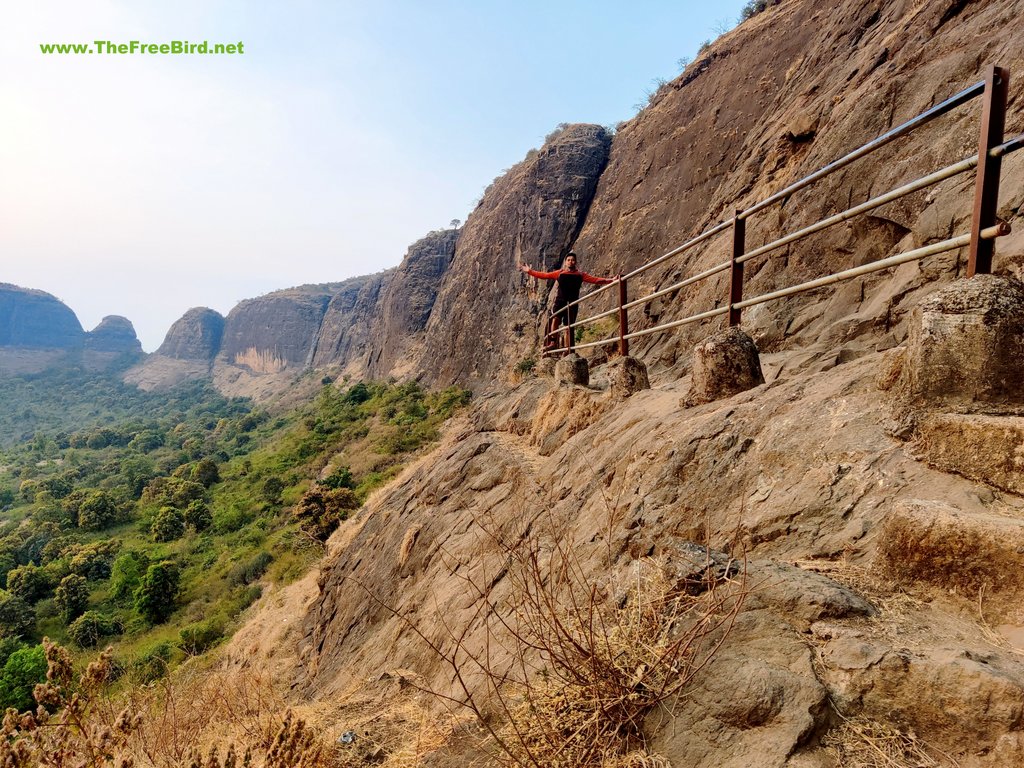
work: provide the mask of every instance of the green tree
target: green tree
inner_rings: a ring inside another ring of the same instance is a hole
[[[0,590],[0,637],[26,637],[35,625],[35,615],[33,610],[25,601],[6,590]]]
[[[281,502],[281,495],[285,487],[283,481],[274,475],[266,479],[262,485],[261,490],[261,495],[266,502],[271,505],[279,505]]]
[[[116,541],[97,542],[83,546],[72,556],[69,565],[71,571],[91,581],[97,581],[108,578],[111,573],[113,557],[119,546]]]
[[[74,642],[83,648],[93,648],[97,646],[101,639],[116,633],[115,623],[108,617],[95,611],[90,610],[84,613],[69,625],[68,634]]]
[[[33,564],[28,564],[12,569],[7,575],[7,590],[29,604],[32,604],[48,596],[53,588],[53,584],[46,570]]]
[[[135,594],[135,608],[147,620],[155,624],[165,622],[174,611],[179,587],[179,576],[177,567],[170,561],[163,561],[149,566]]]
[[[326,541],[343,520],[347,519],[349,512],[359,508],[360,504],[354,492],[347,488],[330,489],[315,485],[305,493],[293,511],[293,515],[299,522],[301,529],[310,536],[322,542]]]
[[[211,511],[208,505],[203,500],[197,500],[190,503],[184,513],[184,524],[197,532],[205,531],[212,523],[213,519]]]
[[[107,492],[100,490],[94,490],[87,493],[78,508],[78,527],[84,530],[97,531],[108,527],[117,521],[118,515],[117,507],[113,499]]]
[[[54,603],[65,623],[70,623],[84,612],[88,604],[89,592],[86,579],[76,574],[70,574],[62,579],[55,591]]]
[[[182,536],[184,532],[185,520],[181,511],[175,507],[165,506],[159,510],[151,526],[151,532],[155,541],[160,542],[172,541]]]
[[[332,489],[342,488],[355,489],[356,483],[349,466],[340,466],[333,470],[327,477],[320,481],[320,485]]]
[[[193,468],[191,474],[191,479],[207,488],[220,481],[219,471],[216,463],[208,458],[202,458]]]
[[[122,553],[115,559],[111,569],[110,581],[112,597],[117,600],[123,600],[133,596],[141,582],[142,577],[149,565],[149,558],[143,553],[128,550]]]
[[[35,704],[32,694],[35,686],[45,681],[48,665],[43,647],[39,646],[19,649],[10,655],[0,672],[0,709],[14,708],[21,712],[33,709]]]

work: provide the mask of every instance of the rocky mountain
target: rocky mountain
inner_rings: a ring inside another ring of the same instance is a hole
[[[96,352],[129,353],[142,354],[142,348],[131,321],[122,316],[111,315],[103,318],[98,326],[86,335],[85,342],[85,348]]]
[[[74,312],[56,297],[39,290],[23,288],[9,284],[0,284],[0,375],[15,375],[37,373],[54,365],[82,365],[90,369],[101,370],[143,354],[131,321],[121,316],[106,316],[92,332],[85,332]]]
[[[693,345],[723,328],[720,318],[637,342],[632,353],[647,365],[650,387],[622,392],[623,363],[593,354],[588,385],[567,360],[510,386],[499,378],[520,356],[535,354],[542,293],[513,272],[516,259],[549,267],[570,246],[596,274],[629,271],[979,80],[988,62],[1024,72],[1024,40],[1015,2],[782,0],[716,41],[610,139],[597,126],[572,126],[493,184],[460,233],[421,338],[388,368],[378,339],[368,349],[375,376],[399,369],[437,384],[458,382],[482,389],[470,416],[453,426],[442,445],[374,496],[332,539],[319,575],[276,594],[230,649],[235,663],[285,670],[290,685],[340,729],[373,711],[378,759],[402,742],[398,702],[432,690],[437,713],[471,696],[483,726],[477,731],[461,722],[442,734],[431,765],[460,765],[486,760],[478,744],[523,733],[487,730],[505,717],[545,716],[535,697],[553,688],[551,732],[563,737],[582,695],[572,681],[631,700],[650,695],[657,665],[635,651],[657,644],[631,622],[654,604],[677,633],[701,619],[670,613],[691,598],[710,599],[733,617],[693,645],[669,673],[687,676],[687,690],[658,701],[600,745],[621,765],[828,767],[881,764],[995,767],[1024,765],[1024,618],[1019,601],[1024,531],[1022,481],[1024,289],[1015,279],[1024,263],[1024,152],[1004,161],[1000,216],[1017,230],[997,243],[996,275],[964,281],[964,253],[952,253],[744,311],[743,324],[762,350],[755,381],[707,396]],[[963,233],[971,212],[974,178],[968,173],[833,227],[747,266],[747,295],[769,291]],[[750,219],[747,242],[752,248],[976,152],[977,106],[955,112]],[[727,277],[721,275],[692,289],[672,292],[630,316],[634,330],[724,305]],[[632,294],[667,286],[729,258],[727,233],[657,266],[630,284]],[[1007,135],[1024,131],[1019,87],[1012,90]],[[575,644],[584,648],[554,685],[553,658]],[[734,374],[737,360],[708,343],[701,354]],[[503,703],[495,694],[509,679],[526,681]],[[559,627],[537,619],[547,611],[567,621]],[[599,671],[606,650],[615,685]]]
[[[435,233],[415,244],[395,271],[305,293],[282,292],[241,303],[229,316],[218,364],[240,367],[246,381],[313,369],[338,369],[357,376],[413,376],[438,386],[457,382],[482,391],[536,349],[548,289],[514,271],[517,260],[552,269],[570,247],[580,253],[584,269],[601,275],[627,272],[715,224],[980,79],[983,62],[996,62],[1017,72],[1024,62],[1019,36],[990,32],[1013,27],[1013,11],[1006,2],[881,3],[871,0],[835,5],[787,0],[751,18],[704,50],[679,77],[660,88],[646,108],[612,134],[597,126],[565,125],[529,156],[493,182],[459,233]],[[963,232],[972,207],[973,181],[965,174],[750,262],[746,291],[763,292]],[[933,284],[963,273],[963,255],[954,254],[849,283],[824,299],[814,293],[747,310],[743,323],[765,349],[812,343],[824,337],[850,341],[868,335],[902,337],[907,312]],[[971,154],[978,131],[978,109],[974,106],[958,110],[751,218],[747,238],[749,248]],[[721,304],[727,295],[724,275],[682,291],[675,291],[631,313],[633,331]],[[722,234],[630,281],[631,296],[663,287],[727,259],[729,236]],[[689,349],[707,332],[707,323],[634,342],[655,373],[677,376],[687,369]],[[1012,223],[1021,209],[1024,172],[1018,155],[1005,161],[1001,216]],[[1024,235],[1002,239],[996,268],[1011,273],[1024,265]],[[1007,133],[1022,128],[1012,101]]]
[[[179,360],[202,361],[212,361],[220,349],[225,324],[224,317],[214,310],[204,307],[196,307],[189,310],[172,325],[156,354],[162,356]]]
[[[53,295],[38,290],[28,289],[0,282],[0,347],[46,350],[79,348],[84,345],[85,333],[73,311]]]

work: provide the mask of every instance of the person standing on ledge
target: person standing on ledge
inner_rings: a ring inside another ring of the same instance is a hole
[[[560,326],[563,320],[566,324],[568,333],[572,333],[572,326],[576,321],[579,306],[573,303],[579,299],[582,283],[605,285],[616,281],[621,276],[609,277],[598,277],[577,270],[577,255],[571,250],[565,257],[562,269],[550,272],[537,271],[522,263],[517,266],[523,273],[536,278],[557,281],[557,287],[554,304],[549,317],[544,343],[545,351],[557,345],[556,338],[552,335]]]

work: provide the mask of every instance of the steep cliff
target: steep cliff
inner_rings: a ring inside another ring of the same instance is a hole
[[[257,298],[242,301],[232,309],[225,320],[222,343],[219,354],[221,363],[239,366],[256,373],[278,373],[287,368],[301,368],[309,364],[321,323],[334,293],[340,288],[339,284],[305,286],[277,291]]]
[[[382,292],[395,275],[395,269],[373,275],[353,278],[343,283],[343,288],[333,296],[327,308],[318,336],[312,363],[314,367],[338,366],[343,367],[353,366],[357,373],[364,373],[367,348],[373,327],[383,322],[379,312],[379,302]]]
[[[111,315],[103,318],[98,326],[85,335],[85,349],[97,352],[120,353],[130,353],[141,354],[142,350],[141,344],[136,335],[134,327],[130,320],[122,316]]]
[[[156,354],[180,360],[212,361],[220,349],[224,328],[224,317],[214,310],[204,307],[196,307],[190,309],[171,326]]]
[[[554,268],[574,243],[588,213],[596,186],[607,159],[612,137],[598,125],[568,125],[538,151],[494,181],[468,219],[459,238],[454,258],[445,276],[426,327],[421,355],[411,365],[425,380],[438,384],[462,383],[479,389],[491,383],[498,372],[527,353],[538,340],[538,315],[547,295],[546,286],[528,293],[525,279],[516,269],[516,262],[525,262],[537,267]]]
[[[85,334],[74,312],[55,297],[42,291],[22,288],[9,284],[0,283],[0,347],[11,347],[43,350],[80,348],[84,343]]]
[[[375,377],[416,374],[420,372],[415,363],[422,343],[422,337],[444,278],[455,254],[458,230],[444,230],[429,235],[413,244],[383,291],[376,307],[377,321],[374,325],[367,368],[369,375]]]

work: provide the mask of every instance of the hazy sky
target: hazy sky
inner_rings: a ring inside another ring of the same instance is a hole
[[[743,2],[560,2],[556,0],[403,2],[189,0],[154,2],[0,0],[0,281],[50,291],[71,306],[88,331],[109,313],[131,318],[147,352],[157,348],[171,323],[192,306],[206,305],[226,314],[240,299],[303,283],[335,281],[397,265],[412,241],[467,214],[489,182],[541,141],[560,122],[616,123],[632,116],[655,78],[675,78],[680,57],[692,57],[702,41],[735,24]],[[39,43],[90,43],[95,41],[163,43],[177,40],[244,43],[243,55],[43,55]]]

